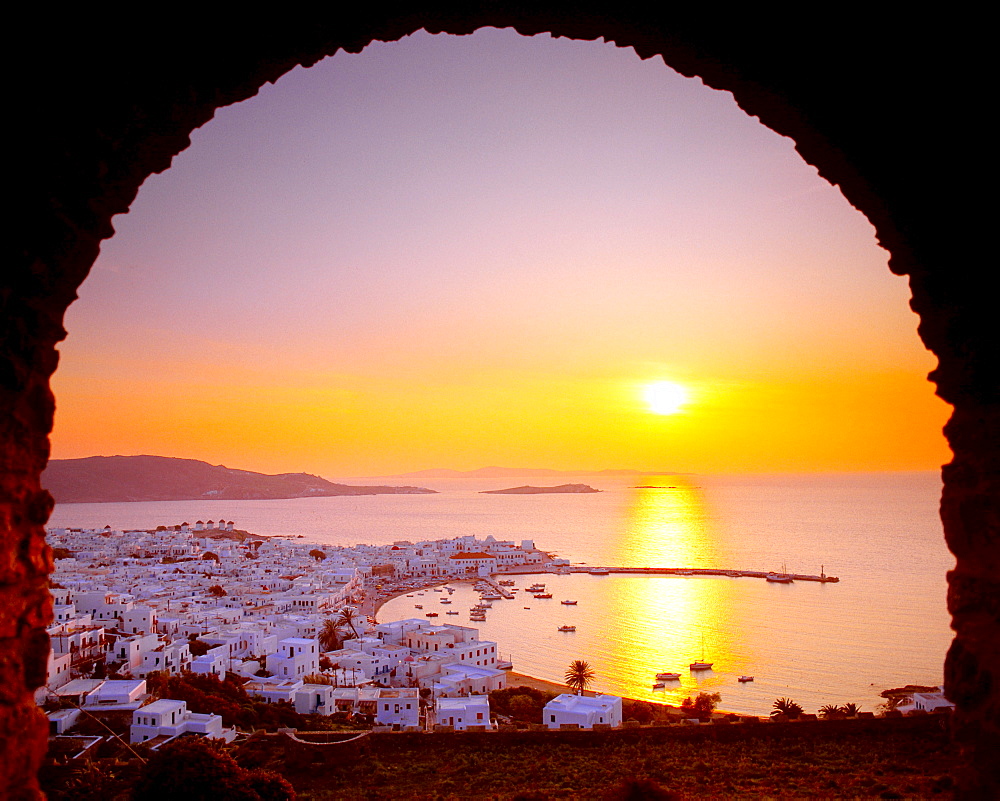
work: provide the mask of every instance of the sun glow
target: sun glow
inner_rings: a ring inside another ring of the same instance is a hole
[[[689,394],[687,389],[679,384],[667,381],[661,381],[648,385],[644,390],[644,397],[651,412],[663,415],[677,414],[689,400]]]

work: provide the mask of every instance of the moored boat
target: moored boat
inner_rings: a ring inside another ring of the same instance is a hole
[[[654,675],[658,681],[667,681],[678,680],[682,677],[680,673],[672,672],[661,672]]]
[[[565,632],[575,632],[576,630],[575,625],[564,625],[559,627],[558,626],[558,631]]]
[[[562,599],[561,604],[566,605],[577,605],[577,600],[563,600]]]
[[[738,682],[745,683],[754,681],[754,676],[742,675],[738,677]]]

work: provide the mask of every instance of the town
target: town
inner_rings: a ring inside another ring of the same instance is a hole
[[[235,677],[249,695],[270,704],[286,701],[299,714],[332,716],[395,731],[484,731],[496,729],[487,694],[505,688],[509,663],[500,659],[497,642],[482,640],[476,628],[418,618],[378,624],[373,616],[380,603],[399,594],[458,580],[485,580],[499,571],[565,569],[565,560],[553,560],[531,543],[469,537],[383,546],[318,546],[291,538],[255,536],[236,528],[234,521],[208,521],[139,530],[50,529],[56,568],[51,579],[55,622],[49,629],[48,679],[35,698],[48,712],[52,734],[69,733],[83,716],[131,712],[130,741],[154,748],[188,733],[232,742],[240,733],[217,714],[190,711],[183,700],[152,696],[147,680],[180,675]],[[615,696],[563,696],[546,705],[544,719],[550,728],[602,728],[622,725],[622,700]]]

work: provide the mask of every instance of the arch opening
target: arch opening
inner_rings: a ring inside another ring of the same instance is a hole
[[[898,19],[873,16],[864,30],[833,20],[793,41],[762,20],[749,20],[727,32],[708,19],[577,10],[571,19],[546,9],[514,12],[493,9],[435,17],[428,27],[460,34],[484,25],[514,25],[525,34],[549,30],[582,39],[606,36],[647,56],[658,53],[683,74],[699,74],[713,87],[731,89],[744,109],[796,141],[798,150],[872,220],[898,274],[910,274],[922,337],[942,362],[934,374],[940,394],[956,407],[947,431],[956,458],[946,469],[942,516],[949,545],[958,556],[949,601],[957,634],[947,665],[949,692],[959,703],[958,723],[970,766],[963,779],[965,789],[995,788],[999,783],[993,754],[1000,709],[996,621],[988,615],[989,599],[997,596],[997,457],[997,427],[996,342],[991,333],[982,279],[950,256],[956,213],[912,165],[952,144],[961,153],[960,135],[941,118],[927,120],[921,113],[930,64],[918,20],[913,36],[900,35]],[[41,530],[51,507],[37,480],[47,456],[53,405],[48,387],[64,310],[110,231],[110,216],[125,210],[146,174],[163,170],[186,143],[187,133],[208,119],[217,107],[247,97],[297,63],[310,63],[342,46],[353,51],[374,39],[398,39],[427,21],[389,16],[314,21],[306,33],[296,21],[275,18],[249,38],[223,36],[211,25],[182,39],[191,42],[196,56],[177,69],[178,31],[163,31],[136,42],[104,42],[107,31],[78,25],[44,25],[52,48],[50,66],[17,87],[15,99],[29,122],[19,133],[31,179],[15,183],[22,191],[19,267],[3,284],[7,316],[4,371],[6,432],[4,606],[6,610],[3,727],[27,736],[5,738],[5,787],[30,790],[44,744],[43,729],[27,700],[44,663],[44,637],[38,634],[50,615],[44,579],[50,565]],[[133,68],[120,81],[106,81],[124,62]],[[964,43],[956,30],[950,38],[938,28],[930,38]],[[852,60],[840,59],[845,41],[856,45]],[[882,77],[892,81],[893,102],[887,104]],[[50,80],[54,74],[75,76],[71,83]],[[102,89],[100,104],[89,93],[94,85]],[[901,63],[911,71],[900,78]]]

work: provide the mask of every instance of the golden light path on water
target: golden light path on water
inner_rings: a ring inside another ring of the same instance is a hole
[[[461,615],[439,618],[434,622],[478,626],[484,638],[496,638],[502,653],[515,650],[518,671],[561,682],[561,669],[570,659],[581,658],[590,662],[599,677],[598,690],[675,705],[700,691],[714,692],[717,685],[734,683],[734,666],[745,665],[748,645],[739,625],[739,603],[732,578],[695,579],[677,576],[632,576],[530,575],[516,578],[521,591],[516,601],[494,601],[486,623],[471,623],[465,610],[478,600],[470,585],[458,585],[453,600]],[[617,549],[623,565],[673,567],[711,567],[719,564],[702,491],[678,476],[644,478],[652,483],[633,489],[624,512]],[[436,608],[433,593],[400,599],[388,603],[378,618],[384,620],[421,616]],[[546,583],[553,599],[534,599],[523,591],[537,580]],[[681,678],[654,690],[654,674],[667,671],[681,673]],[[717,665],[717,671],[689,671],[688,664],[702,658]],[[575,633],[557,632],[558,625],[576,625]],[[575,606],[560,605],[560,599],[577,599]],[[582,587],[585,596],[573,597]],[[414,612],[416,602],[424,609]]]
[[[608,673],[615,676],[623,694],[633,697],[645,697],[650,691],[653,673],[665,671],[682,673],[682,679],[668,682],[656,695],[677,704],[687,695],[695,678],[685,669],[689,662],[700,658],[704,647],[714,661],[727,640],[722,622],[729,618],[728,601],[721,582],[694,582],[663,579],[615,583],[622,590],[612,596],[615,617],[627,622],[621,641],[629,646],[609,655]],[[655,566],[697,567],[717,564],[714,543],[707,529],[704,500],[700,490],[674,475],[636,489],[623,533],[621,548],[631,564]],[[660,621],[660,625],[649,625],[653,621]]]

